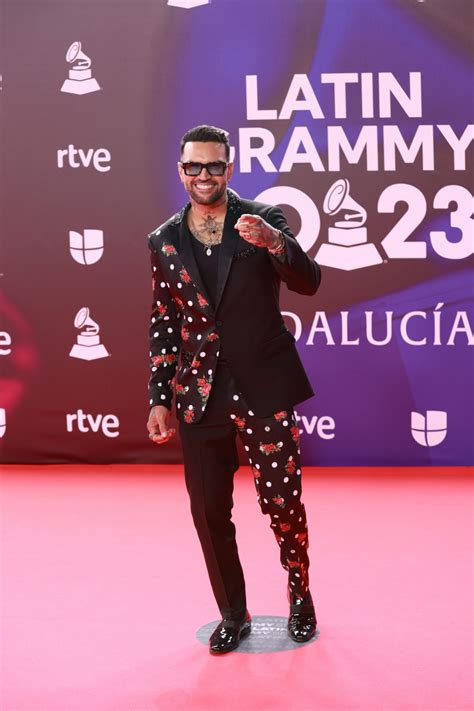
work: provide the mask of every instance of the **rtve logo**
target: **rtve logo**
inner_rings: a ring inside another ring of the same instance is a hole
[[[9,333],[4,331],[0,331],[0,356],[5,356],[11,354],[11,349],[12,341],[11,337]]]
[[[300,434],[306,433],[312,435],[315,430],[318,437],[325,440],[335,439],[335,420],[329,416],[324,416],[320,417],[315,415],[308,419],[305,415],[302,416],[298,415],[295,409],[295,418],[297,422],[301,422],[303,426],[303,429],[300,428]]]
[[[84,433],[91,432],[98,433],[100,428],[104,436],[111,438],[119,437],[118,426],[119,428],[119,420],[117,416],[110,414],[103,415],[99,414],[95,416],[90,414],[86,414],[82,409],[78,409],[76,413],[66,415],[66,427],[68,432],[73,432],[76,426],[78,431]]]
[[[92,265],[99,261],[103,254],[104,248],[104,236],[102,230],[90,229],[84,229],[82,233],[71,231],[69,233],[69,243],[70,253],[73,259],[78,263],[82,265]]]
[[[112,168],[109,164],[111,160],[111,153],[105,148],[83,150],[82,148],[76,149],[73,144],[69,144],[67,149],[59,149],[57,152],[57,164],[58,168],[63,168],[66,163],[72,168],[76,168],[83,167],[87,168],[92,164],[95,170],[99,172],[107,172]]]
[[[210,0],[168,0],[168,5],[170,6],[177,7],[185,9],[191,9],[200,6],[205,5],[210,3]]]
[[[413,411],[411,413],[411,430],[413,438],[419,444],[426,447],[433,447],[443,442],[447,434],[447,413],[444,411],[427,411],[426,416]]]

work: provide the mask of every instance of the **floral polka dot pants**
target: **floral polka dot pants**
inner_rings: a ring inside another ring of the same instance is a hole
[[[246,611],[245,584],[235,538],[235,527],[231,519],[233,484],[233,476],[239,465],[236,444],[236,434],[241,438],[252,469],[258,499],[262,512],[270,516],[270,524],[280,549],[280,561],[288,576],[288,591],[297,600],[303,597],[308,588],[308,536],[305,509],[301,499],[301,473],[299,439],[299,429],[292,409],[283,410],[265,418],[256,417],[246,402],[227,366],[223,365],[218,367],[204,416],[199,422],[191,424],[180,422],[180,433],[183,450],[186,484],[190,497],[192,516],[202,547],[212,588],[222,616],[228,619],[240,619]]]

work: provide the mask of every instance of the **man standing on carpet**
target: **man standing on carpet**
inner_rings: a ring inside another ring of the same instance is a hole
[[[247,609],[244,579],[235,538],[235,527],[231,518],[234,473],[239,467],[235,436],[239,434],[249,458],[262,512],[270,515],[272,529],[279,545],[281,564],[288,573],[289,635],[295,642],[306,642],[315,635],[317,621],[309,587],[308,535],[305,511],[301,498],[300,434],[292,406],[314,395],[296,349],[294,336],[287,330],[279,308],[279,292],[282,279],[291,291],[312,296],[320,285],[320,267],[305,254],[292,234],[280,208],[240,198],[227,186],[233,171],[227,132],[205,124],[189,130],[181,140],[181,159],[178,163],[179,176],[190,199],[186,206],[148,236],[153,274],[154,300],[150,326],[149,437],[154,443],[163,444],[175,433],[169,426],[174,389],[187,488],[190,497],[191,511],[222,620],[209,639],[211,654],[231,652],[251,630],[251,619]]]

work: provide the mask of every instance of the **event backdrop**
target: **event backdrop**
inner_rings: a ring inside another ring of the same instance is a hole
[[[472,2],[465,0],[219,0],[3,0],[2,11],[1,101],[2,105],[2,209],[0,361],[2,367],[0,403],[1,459],[6,462],[180,462],[179,439],[157,448],[147,438],[148,320],[151,307],[151,275],[146,235],[187,202],[176,169],[180,136],[191,126],[207,122],[228,129],[236,161],[232,188],[243,196],[282,206],[301,245],[322,266],[322,286],[313,298],[281,290],[281,308],[314,387],[316,396],[298,406],[304,463],[316,465],[465,465],[473,463],[473,347],[472,47]]]

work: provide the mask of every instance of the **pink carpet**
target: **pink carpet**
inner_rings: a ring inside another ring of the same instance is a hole
[[[218,618],[190,514],[180,466],[18,466],[4,466],[1,512],[2,711],[71,711],[264,710],[459,711],[473,708],[473,505],[471,472],[467,469],[304,469],[303,494],[309,519],[312,593],[315,598],[320,634],[316,642],[291,651],[262,654],[231,654],[215,659],[195,637],[199,627]],[[249,468],[242,468],[236,477],[235,518],[242,561],[246,575],[250,612],[255,615],[287,615],[284,575],[268,520],[260,514]]]

